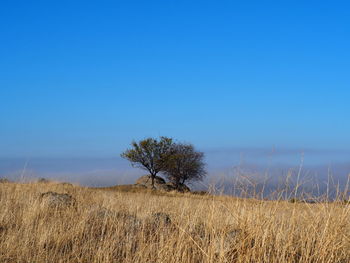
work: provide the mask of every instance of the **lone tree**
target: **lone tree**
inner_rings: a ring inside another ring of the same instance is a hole
[[[132,163],[132,166],[146,170],[150,173],[152,187],[154,188],[154,180],[157,174],[163,170],[165,164],[164,160],[164,156],[168,156],[169,151],[172,147],[174,141],[170,138],[164,137],[160,137],[159,140],[153,138],[149,138],[142,140],[138,142],[133,141],[131,144],[132,148],[127,150],[121,154],[121,158],[122,157],[128,160]]]
[[[171,149],[163,159],[164,164],[162,171],[171,182],[175,184],[175,187],[179,188],[182,185],[187,181],[199,181],[203,179],[206,174],[206,172],[204,168],[205,164],[203,160],[204,158],[204,154],[195,150],[194,146],[191,144],[187,144],[177,143],[172,145]]]

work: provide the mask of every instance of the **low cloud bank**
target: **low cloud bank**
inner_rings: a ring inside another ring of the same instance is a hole
[[[205,151],[207,164],[208,176],[204,182],[196,183],[191,186],[195,189],[203,189],[210,188],[228,194],[237,194],[237,186],[241,184],[242,180],[249,184],[248,180],[256,184],[259,192],[263,186],[265,195],[274,191],[288,178],[290,184],[294,184],[301,164],[300,180],[303,180],[303,187],[307,189],[317,184],[318,190],[324,192],[327,184],[344,186],[350,172],[350,153],[346,151],[324,150],[325,151],[311,149],[303,151],[295,149],[284,149],[278,150],[258,149],[228,148],[226,149],[216,149]],[[36,178],[45,178],[76,183],[88,186],[109,186],[119,184],[133,184],[138,177],[148,172],[133,168],[128,161],[118,158],[37,158],[33,159],[15,158],[0,158],[0,177],[6,177],[13,180],[32,180]]]

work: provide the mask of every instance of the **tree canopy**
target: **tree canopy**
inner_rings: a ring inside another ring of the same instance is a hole
[[[152,186],[154,186],[154,179],[159,172],[162,171],[164,164],[163,158],[169,151],[173,143],[173,139],[166,137],[160,137],[159,140],[153,138],[149,138],[142,140],[138,142],[134,141],[131,144],[132,148],[127,150],[121,154],[121,158],[122,157],[128,160],[132,163],[132,166],[146,170],[149,172],[152,180]]]
[[[150,173],[152,187],[154,187],[154,181],[158,173],[162,173],[178,188],[186,182],[189,181],[195,181],[202,180],[206,174],[204,160],[204,155],[202,152],[196,151],[192,144],[176,143],[171,138],[165,137],[160,137],[159,139],[149,138],[142,140],[138,142],[134,141],[131,144],[132,147],[121,154],[122,157],[130,161],[132,166],[146,170]]]
[[[162,171],[170,181],[174,183],[177,187],[184,183],[188,181],[198,181],[203,179],[206,174],[205,167],[204,159],[204,155],[202,152],[196,151],[192,144],[186,144],[178,143],[172,145],[171,149],[168,153],[165,158],[163,167]]]

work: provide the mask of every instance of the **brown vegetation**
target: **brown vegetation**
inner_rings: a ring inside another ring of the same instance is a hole
[[[350,262],[350,205],[342,203],[319,203],[315,204],[281,201],[265,201],[219,196],[184,194],[173,192],[158,192],[140,188],[129,188],[134,191],[129,193],[127,188],[92,189],[64,184],[55,183],[39,184],[1,183],[0,188],[0,262],[168,262],[199,262]],[[43,204],[43,196],[57,196],[52,193],[59,193],[74,198],[74,202],[56,206]]]

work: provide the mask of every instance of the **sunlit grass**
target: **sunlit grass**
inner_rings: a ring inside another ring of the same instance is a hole
[[[0,183],[0,262],[187,262],[345,262],[350,262],[350,205],[339,202],[313,204],[283,201],[267,201],[219,196],[156,192],[145,189],[130,189],[126,186],[106,189],[94,189],[57,183]],[[51,207],[44,204],[40,197],[41,193],[50,191],[69,194],[76,200],[74,205],[62,207]],[[170,220],[163,220],[167,215]]]

